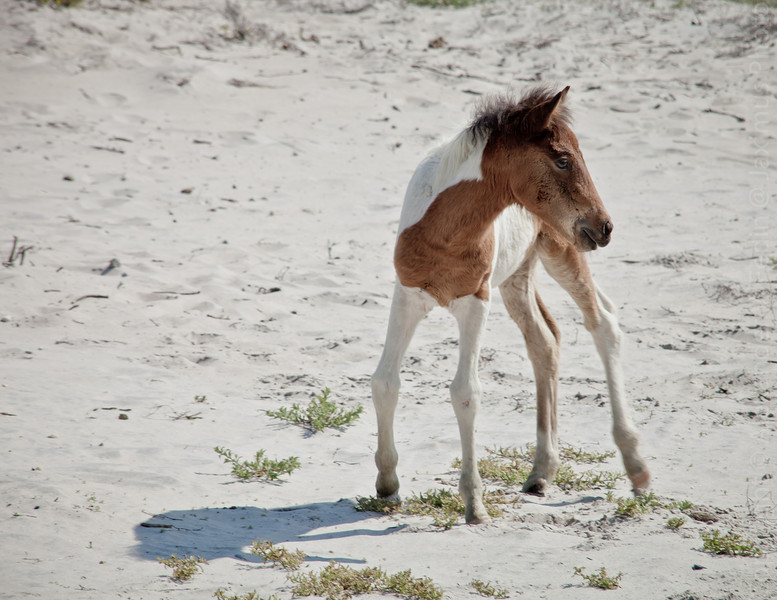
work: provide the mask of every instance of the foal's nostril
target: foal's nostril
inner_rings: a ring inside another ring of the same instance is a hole
[[[604,223],[602,231],[605,238],[607,238],[611,235],[613,228],[612,224],[609,220]]]

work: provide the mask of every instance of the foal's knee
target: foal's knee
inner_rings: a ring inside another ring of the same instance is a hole
[[[476,411],[479,405],[481,394],[480,382],[475,379],[469,378],[459,380],[455,378],[450,385],[450,394],[454,409],[457,414],[468,411]]]
[[[390,401],[398,396],[400,387],[400,379],[398,374],[389,373],[379,369],[373,375],[371,380],[372,396],[376,408],[379,408],[383,402]]]

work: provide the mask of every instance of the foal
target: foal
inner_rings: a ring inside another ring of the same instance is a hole
[[[537,258],[579,306],[605,368],[613,416],[613,434],[636,494],[648,489],[650,474],[638,451],[638,438],[623,399],[624,393],[619,357],[620,333],[613,305],[594,283],[583,253],[608,244],[613,226],[587,170],[564,104],[569,87],[556,94],[542,88],[533,89],[518,101],[504,97],[491,98],[481,106],[472,123],[451,142],[430,154],[417,168],[409,184],[401,214],[394,259],[397,277],[384,350],[371,384],[378,425],[378,445],[375,457],[378,473],[376,488],[379,497],[397,499],[399,486],[396,470],[398,459],[393,436],[393,422],[400,384],[400,363],[418,323],[437,304],[452,312],[459,326],[459,363],[450,391],[462,444],[462,468],[459,489],[465,503],[467,524],[489,521],[482,499],[482,484],[475,455],[474,424],[481,394],[477,371],[481,337],[489,310],[491,288],[498,285],[508,311],[523,333],[535,374],[537,393],[537,444],[533,469],[522,491],[543,496],[559,465],[557,426],[557,395],[560,331],[534,288]]]

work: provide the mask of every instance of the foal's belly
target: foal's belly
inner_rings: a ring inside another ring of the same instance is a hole
[[[494,223],[495,243],[496,250],[494,254],[491,283],[491,287],[497,287],[516,271],[523,262],[537,235],[537,228],[535,224],[535,217],[527,210],[517,205],[511,205],[503,211]]]

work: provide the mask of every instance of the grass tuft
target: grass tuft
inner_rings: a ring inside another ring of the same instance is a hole
[[[478,469],[483,479],[500,482],[506,485],[520,485],[527,480],[532,469],[532,463],[536,449],[532,443],[522,448],[505,447],[485,448],[489,456],[478,461]],[[594,489],[613,489],[619,481],[625,480],[625,474],[608,471],[600,471],[588,470],[577,474],[570,465],[562,463],[553,482],[563,489],[573,489],[579,491]],[[603,462],[615,455],[614,451],[600,452],[590,452],[569,446],[563,446],[559,454],[563,460],[590,464]],[[451,466],[457,469],[461,468],[461,459],[456,459]]]
[[[180,558],[173,554],[169,558],[165,559],[158,557],[158,562],[173,570],[172,579],[178,582],[188,581],[196,574],[203,570],[202,564],[208,564],[204,558],[184,555],[184,557]]]
[[[616,503],[616,507],[615,512],[616,516],[633,518],[652,511],[657,508],[668,508],[668,506],[663,504],[651,493],[634,498],[614,498],[612,494],[608,492],[607,500]]]
[[[392,593],[419,600],[441,600],[444,592],[427,577],[413,578],[410,569],[389,576],[380,568],[368,567],[357,569],[331,561],[328,566],[317,573],[297,574],[289,575],[289,579],[294,585],[292,592],[294,596],[321,596],[329,600],[345,600],[356,594],[362,594],[378,592]]]
[[[83,0],[36,0],[39,4],[58,7],[64,7],[68,8],[77,6],[81,4]]]
[[[672,517],[667,520],[666,527],[670,529],[677,530],[686,523],[686,519],[682,517]]]
[[[226,595],[229,593],[225,590],[220,588],[214,593],[214,597],[218,600],[263,600],[257,593],[256,591],[249,592],[242,594],[238,594]],[[274,594],[266,599],[269,600],[281,600]]]
[[[294,571],[300,568],[306,558],[305,554],[299,550],[291,551],[280,547],[276,547],[272,541],[264,540],[259,539],[253,542],[250,552],[255,555],[260,557],[266,562],[270,562],[276,564],[289,571]]]
[[[357,497],[354,508],[359,511],[369,511],[387,514],[403,513],[413,515],[432,516],[434,526],[447,530],[453,527],[461,516],[465,514],[465,504],[458,493],[448,489],[440,488],[416,494],[404,502],[390,501],[373,497]],[[499,506],[513,502],[502,491],[484,492],[483,501],[487,511],[491,517],[499,517],[502,513]]]
[[[586,574],[581,567],[574,567],[574,574],[581,576],[587,583],[591,587],[595,587],[606,590],[615,589],[620,586],[620,581],[623,576],[623,573],[619,573],[614,577],[607,574],[605,567],[602,567],[597,571],[591,574]]]
[[[477,592],[480,596],[495,598],[499,600],[509,598],[509,593],[506,589],[495,587],[490,584],[477,579],[473,579],[470,584]]]
[[[243,460],[238,456],[233,454],[231,450],[216,446],[214,451],[221,456],[224,462],[232,465],[232,473],[239,478],[245,480],[253,478],[257,478],[271,481],[280,478],[284,474],[291,474],[293,471],[301,466],[298,457],[290,457],[285,459],[275,460],[264,457],[265,450],[260,450],[256,452],[255,459],[251,461],[247,460]]]
[[[742,556],[760,556],[764,553],[753,541],[742,538],[737,534],[730,532],[726,535],[721,535],[719,530],[715,530],[710,533],[702,532],[701,535],[703,542],[703,549],[711,553],[719,555]]]
[[[339,407],[329,399],[331,392],[330,388],[324,388],[320,394],[315,396],[306,407],[301,407],[296,403],[290,408],[283,407],[275,411],[271,410],[265,411],[268,416],[306,427],[315,432],[322,431],[326,428],[339,428],[350,424],[358,418],[363,411],[362,405],[352,410],[347,410]]]
[[[383,499],[372,496],[368,497],[356,497],[356,504],[354,507],[357,511],[366,512],[377,512],[386,514],[390,514],[400,512],[402,508],[402,502],[400,501]]]

